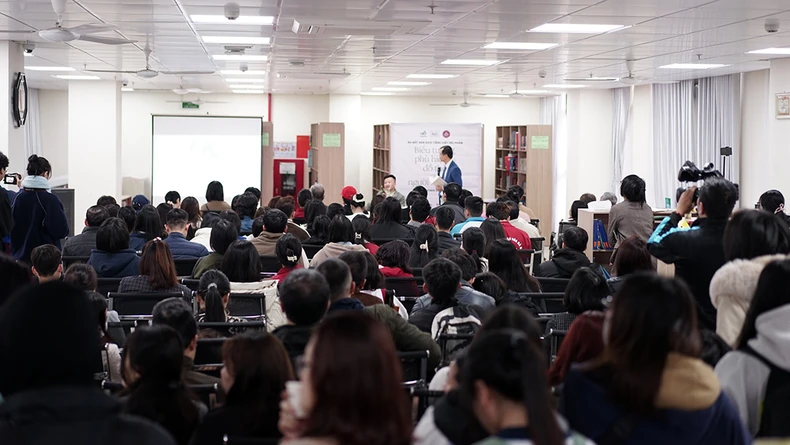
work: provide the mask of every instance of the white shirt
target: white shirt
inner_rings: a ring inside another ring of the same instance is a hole
[[[448,169],[450,164],[453,162],[451,158],[448,162],[444,163],[444,168],[442,171],[441,178],[444,179],[445,179],[446,173]]]

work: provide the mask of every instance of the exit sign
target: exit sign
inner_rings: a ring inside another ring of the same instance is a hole
[[[199,104],[197,104],[190,102],[182,102],[182,109],[199,109]]]

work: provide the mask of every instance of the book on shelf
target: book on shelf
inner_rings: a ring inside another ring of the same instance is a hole
[[[518,157],[514,155],[510,154],[506,157],[506,160],[508,167],[507,167],[509,171],[514,171],[512,172],[518,171]]]
[[[504,146],[503,137],[498,137],[497,140],[497,147],[500,148],[504,148]]]
[[[497,159],[498,163],[498,167],[496,168],[502,169],[504,168],[503,161],[504,163],[504,159],[501,157],[500,157]]]
[[[611,250],[611,246],[609,242],[607,233],[602,221],[599,219],[594,219],[593,224],[593,230],[594,234],[593,241],[593,250]]]

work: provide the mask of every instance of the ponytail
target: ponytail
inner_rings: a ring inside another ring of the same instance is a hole
[[[287,233],[278,239],[275,248],[275,255],[283,267],[295,267],[301,259],[302,247],[301,243],[297,237]]]
[[[201,276],[198,293],[203,299],[205,303],[205,322],[227,322],[226,313],[222,298],[230,293],[230,283],[226,275],[220,271],[216,270],[209,270]]]

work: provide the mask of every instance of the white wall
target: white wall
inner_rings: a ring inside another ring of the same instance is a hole
[[[272,95],[272,117],[274,137],[273,142],[296,142],[296,135],[310,135],[310,124],[329,121],[329,95]]]
[[[648,204],[652,207],[657,207],[652,201],[652,195],[649,191],[654,181],[652,132],[652,87],[648,85],[640,85],[634,87],[633,91],[631,120],[628,134],[630,150],[625,153],[623,169],[623,177],[632,174],[640,176],[646,183],[648,189],[647,196]],[[612,192],[619,193],[619,189]],[[662,208],[664,203],[659,203]]]
[[[39,105],[40,111],[42,156],[48,159],[53,169],[53,177],[68,176],[68,90],[39,90]]]
[[[783,70],[777,67],[777,69],[757,71],[743,74],[742,80],[741,145],[741,155],[740,176],[739,180],[741,197],[740,204],[741,208],[751,208],[763,192],[773,188],[784,189],[787,194],[787,182],[775,176],[770,162],[771,152],[777,150],[786,151],[787,141],[781,141],[780,145],[772,147],[769,142],[769,128],[773,127],[774,120],[777,125],[776,131],[782,130],[785,134],[788,121],[776,120],[773,113],[774,99],[770,92],[774,80],[780,76]],[[787,87],[781,87],[778,91],[786,91]],[[782,181],[777,183],[776,179]]]

